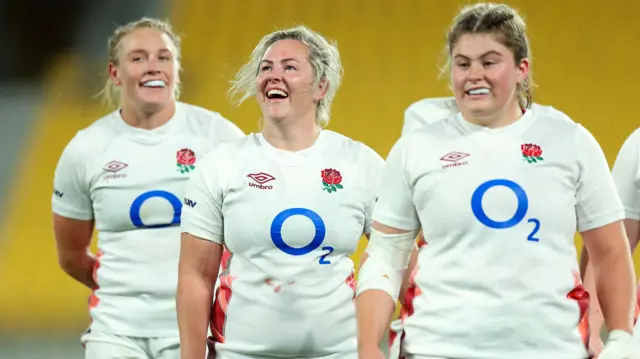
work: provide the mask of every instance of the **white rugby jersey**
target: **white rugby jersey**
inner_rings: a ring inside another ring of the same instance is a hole
[[[640,161],[640,129],[637,129],[626,139],[618,154],[612,170],[613,177],[622,203],[625,210],[625,217],[629,219],[640,220],[640,173],[639,169]]]
[[[582,232],[623,219],[623,211],[603,153],[593,136],[584,128],[553,108],[536,105],[512,125],[496,129],[481,127],[464,120],[460,113],[404,136],[393,146],[382,176],[378,201],[372,218],[381,224],[405,230],[422,229],[429,244],[419,255],[415,279],[417,295],[413,302],[414,313],[405,322],[404,352],[414,355],[459,358],[587,358],[587,353],[581,331],[588,302],[579,280],[574,241],[575,230]]]
[[[175,298],[180,240],[180,218],[185,187],[188,180],[204,156],[222,142],[243,137],[242,132],[233,124],[217,113],[183,103],[177,103],[175,115],[163,126],[150,130],[131,127],[123,121],[118,111],[109,114],[76,134],[65,149],[59,161],[55,174],[52,208],[57,215],[80,220],[94,220],[98,234],[98,249],[95,279],[98,286],[90,298],[91,329],[128,336],[146,337],[178,335],[175,307]]]
[[[292,358],[313,357],[339,353],[356,357],[356,340],[354,264],[349,257],[354,251],[362,235],[370,230],[370,216],[374,200],[374,189],[383,164],[382,158],[367,146],[332,131],[323,130],[312,147],[296,152],[279,150],[268,143],[261,134],[252,134],[239,141],[222,146],[203,160],[188,186],[182,218],[183,231],[204,239],[225,245],[231,254],[220,280],[211,319],[211,329],[216,343],[215,350],[224,357],[224,352]]]

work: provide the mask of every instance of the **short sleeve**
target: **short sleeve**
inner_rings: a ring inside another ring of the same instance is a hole
[[[402,135],[412,132],[427,125],[427,122],[422,118],[417,110],[415,105],[407,107],[404,113],[404,118],[402,131]]]
[[[407,137],[402,137],[393,147],[386,161],[378,188],[378,198],[373,211],[372,220],[381,224],[398,229],[412,231],[420,228],[420,224],[413,201],[413,189],[409,179],[409,175],[406,169],[407,157]]]
[[[575,142],[578,159],[579,174],[576,192],[576,204],[577,228],[579,232],[601,227],[624,218],[624,211],[604,154],[598,143],[591,133],[582,126],[578,125]]]
[[[366,189],[366,201],[367,199],[365,218],[365,223],[363,232],[368,235],[371,231],[371,227],[373,208],[376,201],[377,193],[382,171],[384,167],[384,161],[381,156],[372,149],[363,144],[363,152],[359,161],[360,165],[365,167],[363,171],[366,183],[364,185]]]
[[[624,209],[626,218],[631,219],[640,220],[640,193],[638,183],[638,171],[640,144],[640,130],[636,130],[625,141],[619,152],[613,167],[612,174],[618,193]]]
[[[223,244],[223,232],[224,234],[222,211],[223,193],[219,176],[218,176],[220,164],[217,160],[215,151],[205,156],[198,167],[187,182],[181,217],[181,229],[183,233],[187,233],[200,238],[214,242],[219,244]]]
[[[52,211],[57,214],[64,217],[80,220],[89,220],[93,219],[93,206],[90,194],[90,187],[87,175],[88,159],[85,155],[88,149],[84,147],[80,132],[71,140],[64,150],[58,162],[54,176],[54,188],[52,198]]]

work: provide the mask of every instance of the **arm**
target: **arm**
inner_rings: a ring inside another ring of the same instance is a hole
[[[625,216],[624,225],[630,248],[632,254],[637,244],[639,235],[640,203],[640,193],[636,184],[638,180],[638,164],[640,159],[638,155],[640,138],[640,131],[635,131],[626,139],[617,156],[611,172],[617,193],[624,208]],[[589,318],[592,348],[597,355],[602,347],[599,335],[604,321],[599,302],[598,294],[589,252],[586,246],[583,246],[580,261],[580,270],[584,283],[585,288],[591,295]]]
[[[585,246],[589,254],[590,266],[599,304],[603,317],[609,331],[622,330],[632,333],[635,304],[635,277],[628,243],[622,222],[618,221],[601,227],[585,231],[582,235]],[[589,268],[586,275],[589,277]]]
[[[205,357],[207,326],[211,318],[211,311],[213,292],[221,261],[223,251],[224,237],[222,206],[224,196],[221,176],[228,172],[220,168],[224,165],[216,150],[202,158],[197,168],[187,183],[181,218],[182,237],[178,273],[178,286],[176,302],[182,359],[201,359]]]
[[[362,266],[358,283],[358,295],[356,301],[356,306],[358,333],[358,348],[361,353],[372,353],[378,351],[379,344],[382,340],[394,312],[396,302],[406,267],[415,244],[415,232],[390,227],[374,222],[372,238],[362,259]]]
[[[589,326],[591,335],[590,340],[590,345],[595,354],[599,354],[602,349],[603,344],[600,338],[600,332],[605,321],[600,306],[598,295],[596,288],[596,282],[593,271],[592,265],[590,265],[589,254],[585,246],[583,246],[580,261],[580,269],[584,283],[585,289],[590,293]],[[640,221],[632,219],[625,219],[624,222],[625,231],[628,239],[631,253],[633,252],[638,242],[638,237],[640,234]]]
[[[59,266],[69,275],[89,288],[94,290],[97,286],[94,277],[96,258],[91,254],[89,249],[94,229],[93,206],[86,174],[87,154],[86,138],[79,133],[68,143],[58,162],[54,176],[54,189],[51,201],[53,216],[53,229],[56,243]]]
[[[222,245],[202,239],[187,233],[182,233],[178,275],[177,304],[177,310],[181,347],[181,358],[188,359],[205,358],[207,329],[211,315],[211,305],[213,298],[213,290],[218,272],[223,249]]]
[[[416,235],[420,225],[413,203],[413,195],[404,166],[406,161],[403,138],[392,149],[382,172],[379,188],[384,189],[379,192],[378,200],[373,210],[371,236],[364,256],[358,279],[356,306],[358,333],[358,348],[361,358],[381,357],[379,345],[387,329],[395,308],[406,268],[415,245]]]
[[[90,220],[78,220],[53,214],[53,225],[58,257],[59,266],[70,276],[90,289],[97,288],[94,278],[95,258],[90,252],[89,248],[93,232],[94,222]]]
[[[587,257],[582,259],[587,289],[591,287],[591,294],[595,294],[595,299],[590,306],[590,312],[594,313],[594,325],[598,325],[598,306],[609,331],[607,341],[599,355],[601,359],[608,359],[629,356],[633,348],[632,330],[635,305],[635,278],[629,244],[622,220],[631,213],[620,197],[617,188],[621,188],[610,172],[605,156],[596,140],[586,129],[578,125],[575,140],[578,173],[576,191],[576,208],[577,227],[582,236]],[[598,328],[594,328],[594,337],[599,335]],[[619,155],[616,165],[621,164]],[[628,176],[621,176],[627,178],[624,182],[629,183]]]

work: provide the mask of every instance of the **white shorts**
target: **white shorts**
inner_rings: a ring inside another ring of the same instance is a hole
[[[179,337],[169,337],[139,338],[123,336],[91,330],[82,335],[81,341],[85,347],[85,359],[120,359],[124,358],[131,359],[180,359],[180,344]]]

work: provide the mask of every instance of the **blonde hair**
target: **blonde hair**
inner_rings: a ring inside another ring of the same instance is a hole
[[[257,91],[256,84],[256,78],[259,72],[261,60],[269,47],[277,41],[291,39],[304,43],[308,48],[309,53],[308,59],[314,69],[314,86],[318,85],[322,80],[326,81],[327,90],[324,97],[317,102],[316,118],[318,123],[328,124],[330,116],[332,102],[341,83],[342,76],[344,71],[336,44],[327,40],[321,35],[302,25],[291,28],[275,31],[263,37],[251,53],[249,60],[237,73],[235,77],[231,82],[232,85],[229,90],[229,97],[239,97],[235,105],[240,105],[244,100],[255,95]]]
[[[169,22],[151,18],[144,17],[140,19],[118,27],[108,41],[108,62],[118,66],[119,62],[118,56],[119,56],[122,39],[129,34],[136,30],[149,28],[157,30],[167,35],[171,40],[176,49],[175,60],[178,67],[178,71],[180,70],[181,56],[181,40],[173,31]],[[120,89],[112,83],[111,79],[107,78],[102,90],[96,95],[102,97],[103,103],[111,108],[120,103]],[[180,87],[177,83],[174,88],[174,96],[176,100],[180,97]]]
[[[511,51],[517,65],[525,58],[530,59],[531,53],[529,42],[526,32],[526,25],[523,19],[516,10],[504,4],[486,3],[480,3],[464,7],[454,19],[447,36],[447,43],[445,49],[448,56],[447,63],[442,72],[450,70],[452,51],[460,37],[466,34],[488,33],[496,35],[496,39]],[[516,89],[520,108],[529,108],[532,103],[532,91],[533,87],[532,72],[530,68],[527,78],[522,83],[518,83]]]

